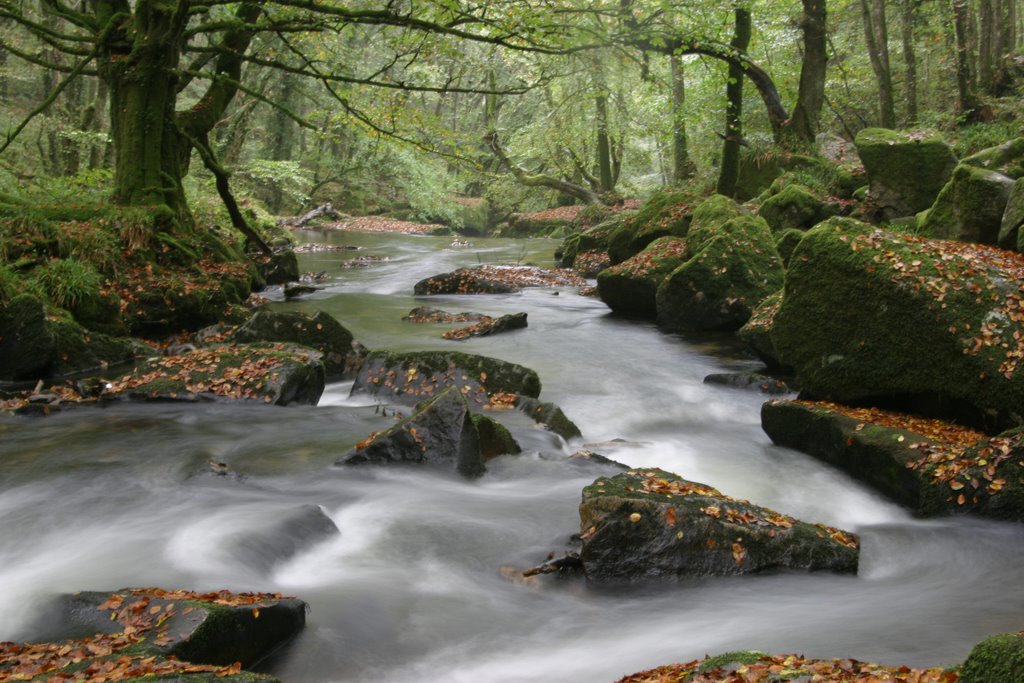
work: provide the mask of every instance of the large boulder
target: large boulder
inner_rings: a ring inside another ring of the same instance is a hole
[[[609,241],[612,234],[621,228],[624,222],[632,214],[619,213],[606,221],[578,233],[573,234],[565,238],[555,255],[556,259],[563,268],[573,268],[577,257],[580,253],[597,251],[607,253]]]
[[[1007,200],[1000,226],[998,237],[998,245],[1003,248],[1024,252],[1024,231],[1020,231],[1024,223],[1024,177],[1015,182]]]
[[[403,463],[453,466],[458,473],[466,477],[475,477],[484,473],[485,467],[478,434],[466,400],[457,388],[451,387],[422,405],[415,414],[381,433],[372,435],[358,444],[337,463],[346,465]]]
[[[771,401],[762,406],[762,427],[776,444],[799,450],[835,466],[864,481],[894,500],[925,516],[953,513],[968,513],[1000,519],[1024,521],[1024,483],[1020,482],[1019,472],[1024,460],[1021,429],[991,437],[947,422],[872,408],[860,408],[822,402],[794,401]]]
[[[674,474],[655,469],[632,470],[610,477],[602,477],[584,489],[580,510],[581,549],[580,556],[585,574],[590,580],[630,580],[748,573],[780,568],[857,572],[859,545],[857,536],[829,527],[807,523],[745,501],[735,500],[706,485],[687,481]]]
[[[1014,179],[1024,178],[1024,137],[1019,137],[996,146],[982,150],[961,160],[962,163],[997,172]]]
[[[982,641],[975,646],[964,663],[960,673],[959,683],[1020,683],[1024,678],[1024,632],[998,634]]]
[[[47,373],[51,377],[56,378],[80,373],[105,371],[110,368],[132,362],[139,347],[146,348],[142,343],[128,338],[112,336],[102,333],[88,330],[68,315],[59,313],[48,318],[54,337],[55,346]]]
[[[306,605],[303,601],[274,594],[197,593],[183,590],[169,591],[155,588],[118,590],[114,592],[83,592],[62,596],[39,617],[35,641],[63,641],[42,647],[43,658],[35,658],[36,674],[90,670],[110,676],[109,680],[121,680],[148,674],[164,675],[205,674],[235,680],[265,680],[259,677],[229,678],[240,673],[240,668],[254,664],[296,636],[304,628]]]
[[[43,376],[56,348],[56,342],[53,330],[47,319],[45,306],[42,301],[28,294],[21,294],[11,299],[6,306],[0,307],[0,379],[17,379]]]
[[[774,319],[782,303],[783,291],[781,290],[767,297],[756,307],[752,311],[750,317],[744,325],[737,331],[737,335],[758,358],[771,368],[780,368],[784,366],[771,338],[771,330],[774,323]]]
[[[267,342],[287,342],[316,349],[322,353],[327,381],[342,379],[346,366],[346,357],[353,352],[353,335],[333,317],[320,310],[314,315],[293,311],[283,312],[263,310],[238,327],[231,336],[231,340],[240,343]]]
[[[939,133],[932,131],[897,131],[870,127],[859,132],[854,142],[869,178],[869,200],[875,216],[884,219],[913,215],[930,207],[951,176],[957,161],[952,150]]]
[[[674,330],[736,330],[748,321],[753,309],[763,300],[782,287],[784,271],[768,226],[760,217],[745,215],[727,221],[702,242],[693,231],[687,241],[691,257],[662,280],[656,292],[656,311],[659,324]]]
[[[807,188],[797,184],[790,184],[783,188],[777,193],[767,198],[762,204],[759,210],[759,214],[767,223],[773,232],[779,233],[788,229],[796,229],[805,230],[811,227],[823,218],[824,203]]]
[[[684,262],[688,253],[686,239],[678,237],[662,237],[649,245],[644,250],[625,261],[604,270],[598,274],[597,283],[599,296],[615,313],[626,316],[644,318],[655,318],[657,313],[656,298],[658,288],[664,278]]]
[[[922,225],[923,233],[933,237],[986,244],[996,244],[999,240],[1003,216],[1014,185],[1014,180],[997,172],[965,164],[957,166],[950,181],[942,190],[925,216]]]
[[[278,251],[271,255],[256,259],[256,267],[261,278],[269,285],[282,285],[299,280],[300,276],[297,257],[294,251],[290,249]]]
[[[772,326],[771,339],[782,362],[796,369],[798,384],[813,396],[847,403],[881,400],[910,412],[945,410],[964,421],[996,430],[1024,422],[1024,372],[1017,368],[1024,356],[1024,300],[1019,285],[1024,276],[1024,256],[984,246],[929,239],[884,231],[850,219],[830,219],[808,232],[795,251],[786,278],[783,301]]]
[[[699,203],[699,197],[688,190],[669,189],[656,192],[640,207],[636,214],[623,221],[622,225],[609,236],[607,250],[613,264],[621,263],[639,253],[657,239],[670,236],[681,237],[686,235],[689,228],[694,208]]]
[[[278,405],[299,404],[316,405],[325,387],[325,374],[320,352],[309,348],[281,343],[260,343],[256,344],[218,345],[191,351],[181,355],[151,359],[132,372],[113,380],[105,396],[132,400],[183,401],[222,400],[246,400]]]
[[[489,357],[457,352],[415,352],[393,353],[382,350],[369,353],[357,375],[351,393],[364,392],[402,403],[413,404],[435,396],[448,387],[457,387],[472,404],[480,406],[487,405],[496,396],[507,394],[537,397],[541,390],[540,379],[536,372],[520,365]]]

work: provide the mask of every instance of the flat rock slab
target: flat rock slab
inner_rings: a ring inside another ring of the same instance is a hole
[[[871,408],[854,408],[833,403],[797,401],[771,401],[762,406],[762,427],[775,443],[799,450],[831,464],[866,482],[884,494],[914,510],[917,515],[929,516],[963,512],[1001,519],[1024,521],[1024,484],[1021,480],[1024,463],[1024,433],[1020,428],[992,437],[946,422]]]
[[[438,323],[447,324],[471,322],[479,322],[492,319],[491,317],[481,313],[471,312],[450,313],[443,310],[430,307],[424,306],[413,308],[402,320],[418,324],[434,324]]]
[[[506,395],[538,396],[541,390],[540,380],[536,372],[526,367],[489,357],[457,352],[420,352],[392,353],[385,351],[376,351],[368,354],[353,383],[352,393],[365,392],[401,403],[414,404],[433,397],[450,387],[457,387],[472,405],[485,406]]]
[[[465,268],[427,278],[416,283],[414,287],[414,294],[418,296],[444,294],[495,294],[520,292],[524,287],[577,287],[586,285],[586,280],[573,271],[561,269],[548,270],[532,266],[513,266],[483,265],[472,268]]]
[[[467,327],[451,330],[442,335],[443,339],[456,340],[463,340],[473,337],[482,337],[525,328],[527,327],[527,312],[516,313],[504,315],[498,318],[487,318]]]
[[[599,581],[633,581],[643,579],[742,574],[782,568],[856,573],[858,564],[859,540],[855,535],[820,524],[810,524],[742,500],[733,499],[704,484],[686,481],[677,475],[657,469],[630,471],[599,479],[584,489],[580,507],[581,559],[586,578]]]

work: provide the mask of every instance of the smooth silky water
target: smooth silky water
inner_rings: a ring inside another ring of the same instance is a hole
[[[577,527],[580,490],[608,470],[564,459],[582,444],[567,444],[514,413],[498,413],[524,447],[523,455],[499,457],[476,482],[429,469],[332,466],[354,443],[389,424],[371,396],[349,396],[350,383],[330,384],[318,407],[156,404],[73,410],[46,418],[0,417],[0,641],[29,638],[34,615],[58,593],[135,586],[281,592],[309,602],[308,629],[261,667],[288,682],[608,682],[637,670],[735,649],[757,649],[920,666],[957,663],[984,636],[1023,627],[1024,526],[963,519],[921,521],[835,470],[797,452],[773,446],[759,427],[760,394],[702,384],[708,373],[758,367],[727,339],[685,339],[660,333],[653,325],[614,319],[601,302],[569,291],[529,290],[517,295],[413,298],[412,285],[425,276],[480,262],[550,264],[555,241],[475,240],[470,248],[448,249],[449,237],[303,232],[307,241],[354,245],[363,251],[305,254],[300,267],[329,273],[325,288],[300,302],[273,304],[284,309],[325,310],[340,319],[370,349],[450,349],[495,356],[537,369],[543,383],[542,399],[560,404],[591,444],[625,439],[591,448],[631,466],[663,468],[808,521],[829,523],[862,535],[860,575],[788,573],[601,588],[574,581],[514,582],[502,577],[502,566],[528,567],[561,550]],[[312,547],[268,571],[245,565],[225,549],[232,541],[309,502],[324,507],[342,534]],[[443,341],[440,327],[403,323],[401,317],[417,304],[487,313],[529,312],[529,329],[465,342]],[[362,269],[341,269],[340,261],[367,253],[391,259]],[[228,463],[230,476],[213,474],[209,461]]]

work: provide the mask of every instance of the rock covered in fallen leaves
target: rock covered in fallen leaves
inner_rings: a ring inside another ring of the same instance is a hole
[[[606,251],[596,250],[592,250],[579,253],[576,257],[572,267],[575,272],[586,278],[596,278],[600,272],[611,266],[611,261],[610,257]]]
[[[435,396],[448,387],[457,387],[472,405],[483,406],[490,404],[496,395],[505,394],[537,397],[541,390],[540,379],[536,372],[526,367],[491,357],[457,352],[440,352],[428,351],[395,353],[384,351],[375,351],[368,354],[356,377],[351,393],[364,392],[401,403],[413,404]]]
[[[316,544],[339,535],[339,530],[333,521],[319,505],[308,504],[275,514],[273,518],[259,528],[239,533],[229,541],[227,551],[237,562],[264,572]]]
[[[255,343],[250,344],[219,345],[198,349],[182,355],[151,359],[133,372],[111,381],[104,397],[137,400],[173,400],[188,401],[211,400],[249,400],[278,405],[299,404],[316,405],[325,387],[325,373],[320,352],[306,347],[281,343]]]
[[[370,435],[336,463],[340,465],[385,464],[424,464],[454,466],[457,472],[466,477],[477,477],[485,471],[479,436],[471,416],[468,404],[460,391],[453,387],[442,392],[436,397],[424,403],[415,413],[382,433]]]
[[[658,286],[656,296],[656,311],[659,324],[671,330],[736,330],[748,321],[754,308],[783,285],[784,271],[768,225],[759,217],[739,215],[705,232],[692,228],[687,240],[687,259],[663,279]]]
[[[36,640],[52,642],[0,643],[0,679],[8,672],[16,681],[45,676],[45,680],[88,681],[121,681],[145,676],[170,677],[181,680],[271,681],[275,679],[242,671],[296,636],[305,626],[306,603],[276,594],[215,592],[207,593],[147,588],[100,592],[83,592],[62,596],[39,616]]]
[[[532,418],[536,422],[545,426],[568,441],[574,438],[580,438],[582,434],[577,425],[570,420],[556,404],[549,402],[542,402],[535,398],[527,396],[521,396],[516,399],[515,407]]]
[[[613,264],[622,263],[643,251],[656,240],[667,237],[682,237],[686,235],[694,215],[694,209],[700,201],[698,196],[688,190],[668,189],[653,193],[634,215],[626,217],[618,228],[613,231],[608,237],[607,251]]]
[[[441,336],[445,339],[456,340],[463,340],[473,337],[483,337],[515,330],[527,328],[527,312],[516,313],[504,315],[498,318],[489,318],[477,322],[470,326],[448,331]]]
[[[756,356],[770,368],[784,368],[772,341],[770,332],[774,322],[774,318],[782,304],[783,291],[781,290],[767,297],[756,307],[751,312],[751,316],[744,325],[737,330],[737,336]]]
[[[620,213],[612,218],[578,233],[574,233],[564,239],[555,255],[556,261],[564,268],[573,268],[578,255],[585,252],[596,252],[607,253],[609,241],[612,234],[621,228],[624,222],[630,215]]]
[[[613,312],[622,315],[641,318],[654,318],[656,314],[656,294],[663,279],[685,261],[688,253],[686,239],[678,237],[662,237],[649,244],[644,250],[628,259],[598,273],[597,282],[599,296]]]
[[[491,319],[491,317],[480,313],[470,312],[464,312],[452,314],[442,310],[425,306],[413,308],[402,320],[418,324],[432,324],[441,323],[446,324],[470,322],[479,322]]]
[[[1018,429],[993,437],[947,422],[872,408],[859,408],[824,402],[794,401],[771,401],[762,406],[762,426],[774,443],[802,451],[831,464],[866,482],[896,501],[908,506],[920,515],[968,513],[1001,519],[1024,521],[1024,485],[1020,474],[1024,465],[1024,430]]]
[[[957,162],[955,155],[939,133],[932,131],[895,131],[878,128],[870,128],[859,131],[854,142],[869,179],[869,201],[873,213],[883,219],[913,215],[930,207],[950,177]]]
[[[492,294],[515,293],[526,287],[578,287],[587,284],[584,279],[572,271],[559,269],[549,270],[531,266],[493,265],[483,265],[471,268],[463,268],[447,273],[436,275],[417,282],[414,286],[414,294],[418,296],[442,294]]]
[[[884,231],[850,219],[830,219],[810,230],[799,244],[787,271],[783,301],[772,325],[771,338],[781,361],[795,369],[798,383],[809,395],[844,403],[867,402],[879,398],[908,412],[919,412],[936,402],[960,420],[998,431],[1024,422],[1024,325],[1024,256],[991,247],[931,239]]]
[[[1020,632],[1001,634],[985,639],[974,647],[961,668],[959,683],[1020,683],[1024,674],[1024,631]]]
[[[1014,185],[1014,180],[997,172],[961,163],[955,169],[950,180],[942,190],[925,216],[921,227],[922,233],[932,237],[993,245],[998,242],[1003,215]]]
[[[860,543],[855,535],[820,524],[810,524],[742,500],[733,499],[708,486],[684,480],[677,475],[656,469],[628,471],[611,477],[601,477],[584,489],[579,511],[582,546],[580,554],[587,579],[598,581],[626,581],[655,578],[742,574],[784,568],[856,573]]]
[[[319,311],[314,315],[293,311],[280,311],[261,310],[237,328],[229,340],[240,343],[269,342],[286,342],[311,348],[321,352],[327,381],[341,380],[345,372],[346,357],[353,353],[353,334],[335,318],[323,311]]]
[[[736,651],[679,664],[668,665],[624,677],[616,683],[663,683],[667,681],[685,681],[689,683],[711,683],[761,681],[776,683],[822,681],[856,681],[884,683],[957,683],[958,677],[954,670],[938,668],[914,669],[905,666],[891,667],[849,659],[824,660],[807,658],[796,654],[771,655],[756,651]],[[995,679],[979,679],[975,683],[985,680],[995,683]],[[1016,683],[1020,679],[1005,679]]]

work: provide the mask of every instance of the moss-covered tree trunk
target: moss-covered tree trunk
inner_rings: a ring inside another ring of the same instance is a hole
[[[901,26],[902,45],[905,69],[904,73],[906,112],[906,124],[911,125],[916,124],[918,118],[917,69],[917,63],[914,42],[914,21],[916,4],[915,0],[901,0],[902,17]]]
[[[717,193],[730,197],[734,195],[739,173],[739,155],[742,138],[743,69],[730,62],[727,87],[726,131],[724,137],[722,162],[717,187]],[[745,53],[751,38],[751,16],[749,10],[737,4],[735,8],[735,33],[730,45],[739,54]]]
[[[685,117],[685,76],[681,60],[678,55],[672,54],[670,58],[670,62],[672,86],[672,134],[673,170],[672,179],[674,184],[680,185],[693,175],[693,168],[689,159]]]

